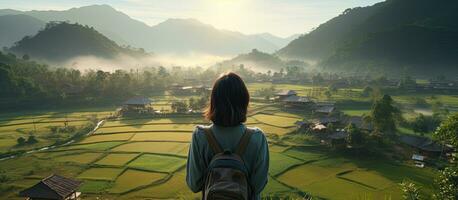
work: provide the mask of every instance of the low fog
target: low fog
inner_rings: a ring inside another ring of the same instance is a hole
[[[95,69],[107,71],[113,71],[119,69],[135,69],[147,67],[155,67],[159,66],[168,67],[178,66],[185,67],[201,67],[206,68],[224,60],[229,59],[229,57],[225,57],[199,53],[191,53],[186,55],[166,54],[145,56],[143,57],[134,57],[125,55],[121,55],[115,58],[103,58],[91,56],[79,56],[60,63],[49,63],[52,65],[50,66],[73,68],[83,71],[90,69]]]

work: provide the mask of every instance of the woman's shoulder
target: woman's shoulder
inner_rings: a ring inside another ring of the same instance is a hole
[[[263,141],[266,140],[265,134],[264,133],[260,128],[256,127],[249,127],[247,126],[246,128],[252,131],[253,134],[252,137],[259,141]]]

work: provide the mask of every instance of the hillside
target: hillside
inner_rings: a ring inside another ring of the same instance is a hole
[[[25,15],[5,15],[0,17],[0,47],[9,47],[13,45],[17,41],[21,40],[25,36],[30,36],[36,34],[40,29],[44,27],[45,22],[29,16]]]
[[[139,56],[144,55],[143,51],[130,49],[119,46],[114,42],[98,32],[93,28],[76,24],[64,23],[48,23],[45,28],[32,37],[26,37],[18,42],[8,50],[20,55],[26,54],[32,57],[52,61],[64,61],[71,58],[79,56],[92,56],[106,58],[112,58],[119,55]]]
[[[217,29],[216,28],[193,19],[170,19],[154,26],[150,26],[142,22],[131,18],[127,15],[107,5],[93,5],[61,11],[25,11],[25,12],[7,9],[0,10],[0,16],[14,13],[28,15],[46,22],[55,21],[66,21],[91,26],[119,44],[128,45],[145,48],[146,50],[158,53],[197,53],[227,55],[235,55],[241,52],[247,52],[254,48],[271,53],[283,47],[258,35],[246,35],[241,33]]]
[[[322,61],[321,66],[328,70],[346,71],[350,69],[357,71],[361,69],[371,70],[376,69],[380,71],[398,71],[402,68],[410,73],[426,74],[432,71],[440,73],[450,70],[455,70],[458,63],[456,56],[458,52],[458,25],[454,19],[458,19],[458,1],[446,0],[439,3],[428,0],[391,0],[368,7],[349,9],[339,16],[321,25],[315,30],[293,41],[277,53],[282,57],[308,59]]]
[[[251,52],[245,54],[241,54],[229,60],[221,62],[217,65],[224,67],[228,67],[242,65],[259,70],[279,70],[288,66],[293,66],[304,67],[309,66],[305,63],[300,61],[284,61],[278,57],[278,56],[262,52],[254,48]]]

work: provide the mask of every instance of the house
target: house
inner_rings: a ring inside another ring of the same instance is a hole
[[[292,107],[311,107],[314,103],[311,99],[307,97],[297,96],[293,95],[295,96],[289,96],[282,99],[281,101],[285,106]]]
[[[297,96],[297,92],[293,90],[284,90],[277,92],[275,95],[276,99],[280,101],[284,100],[285,99],[293,96]]]
[[[327,136],[328,139],[331,146],[334,147],[346,147],[346,143],[345,139],[347,138],[348,134],[347,132],[343,131],[337,131]]]
[[[417,154],[413,154],[412,156],[412,160],[414,160],[415,166],[420,168],[424,168],[425,164],[424,162],[425,158],[424,156]]]
[[[365,121],[363,117],[359,116],[350,116],[345,120],[345,124],[347,125],[350,124],[354,124],[358,129],[365,130],[370,132],[374,130],[373,124],[370,122]]]
[[[297,130],[300,131],[305,131],[309,130],[310,124],[308,122],[302,121],[296,121],[295,124],[297,126]]]
[[[335,110],[335,106],[333,105],[318,105],[318,104],[315,106],[314,113],[319,114],[327,115],[332,114]]]
[[[400,142],[401,142],[410,146],[417,149],[420,153],[430,155],[436,155],[434,156],[440,155],[441,152],[448,149],[444,146],[443,148],[443,146],[428,138],[424,137],[417,136],[411,135],[404,135],[399,138]]]
[[[458,90],[458,83],[451,81],[430,81],[428,88],[438,90]]]
[[[336,117],[324,116],[314,120],[316,122],[314,123],[318,123],[322,124],[327,125],[331,123],[336,124],[334,123],[338,123],[341,121]]]
[[[123,105],[122,112],[127,111],[132,111],[136,112],[137,111],[141,112],[149,110],[152,110],[151,103],[152,105],[152,101],[148,98],[141,96],[135,96],[137,97],[133,97],[124,102]]]
[[[315,123],[317,124],[312,125],[312,129],[314,132],[318,132],[323,133],[321,132],[326,132],[327,128],[325,125],[319,123]]]
[[[45,178],[33,186],[24,190],[19,193],[19,196],[24,197],[28,200],[36,200],[40,199],[53,200],[77,200],[81,194],[80,192],[77,192],[78,187],[80,186],[82,182],[64,177],[54,174]]]

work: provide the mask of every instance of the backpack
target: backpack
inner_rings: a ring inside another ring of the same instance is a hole
[[[248,178],[248,170],[242,158],[251,137],[253,130],[246,128],[245,132],[241,138],[235,152],[234,153],[229,150],[223,150],[212,133],[211,128],[204,128],[204,130],[208,143],[214,154],[207,168],[205,182],[202,194],[204,200],[250,200],[254,198]]]

